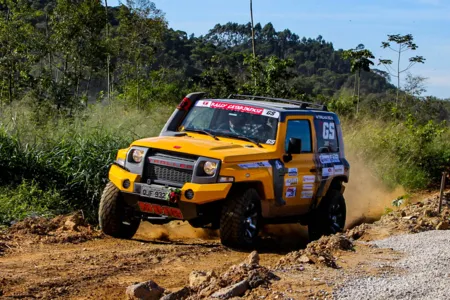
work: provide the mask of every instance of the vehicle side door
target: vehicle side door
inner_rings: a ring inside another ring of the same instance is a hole
[[[301,140],[301,146],[300,153],[296,153],[292,154],[291,160],[282,160],[284,168],[284,174],[283,191],[282,195],[285,205],[279,207],[276,214],[286,216],[303,214],[308,212],[314,194],[317,188],[316,181],[316,172],[314,158],[314,146],[315,136],[313,128],[313,120],[311,116],[293,116],[286,119],[286,130],[283,143],[285,153],[287,154],[289,142],[290,138],[296,138]]]

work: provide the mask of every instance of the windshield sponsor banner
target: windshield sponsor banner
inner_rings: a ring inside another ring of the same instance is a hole
[[[196,102],[195,106],[202,107],[208,107],[216,109],[220,109],[240,112],[253,114],[257,115],[261,115],[274,118],[279,118],[279,112],[274,111],[257,107],[239,104],[216,101],[201,100]]]

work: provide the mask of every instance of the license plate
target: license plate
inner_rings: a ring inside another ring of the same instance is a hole
[[[147,185],[142,185],[141,188],[141,196],[151,198],[163,200],[165,200],[167,192],[169,191],[167,189],[163,187],[159,187]]]

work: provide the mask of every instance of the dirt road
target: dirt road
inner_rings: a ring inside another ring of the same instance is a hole
[[[216,233],[192,229],[187,223],[173,222],[164,226],[155,226],[144,222],[133,240],[126,241],[105,237],[85,223],[78,224],[79,216],[59,217],[52,220],[33,219],[16,224],[0,235],[0,299],[53,299],[57,298],[72,299],[125,299],[125,288],[134,283],[152,280],[170,291],[175,291],[189,284],[189,275],[192,270],[214,271],[220,274],[245,260],[249,253],[236,251],[221,246]],[[304,229],[296,225],[265,228],[264,236],[257,248],[261,258],[260,265],[267,267],[280,278],[267,287],[250,290],[244,296],[248,299],[331,299],[333,290],[345,281],[368,275],[379,276],[402,272],[392,267],[391,263],[403,257],[403,253],[371,246],[363,242],[403,233],[412,233],[449,227],[450,207],[446,206],[441,214],[435,214],[436,195],[423,202],[404,207],[384,216],[375,224],[364,224],[346,232],[344,238],[354,241],[350,249],[338,248],[327,251],[329,241],[311,243],[305,251],[290,252],[306,247]],[[334,263],[332,268],[327,261]]]
[[[204,235],[199,231],[194,231],[186,224],[171,224],[165,227],[148,225],[144,223],[133,240],[127,241],[104,237],[77,244],[67,243],[59,243],[53,240],[30,241],[30,237],[16,238],[9,246],[4,256],[0,258],[0,287],[3,297],[14,299],[42,298],[47,299],[63,298],[76,299],[123,299],[126,287],[136,282],[152,280],[169,290],[176,290],[188,285],[189,273],[193,270],[212,270],[220,274],[233,265],[240,264],[249,254],[222,247],[215,237],[196,238],[195,235]],[[329,295],[334,285],[343,272],[361,271],[375,273],[380,272],[368,264],[364,266],[368,255],[375,259],[384,259],[392,254],[391,251],[374,249],[358,245],[358,252],[341,252],[338,261],[342,268],[338,270],[327,268],[281,269],[275,273],[282,279],[273,284],[270,290],[264,290],[254,293],[253,297],[262,296],[275,299],[282,299],[288,296],[295,300],[316,295]],[[265,237],[258,248],[261,259],[261,265],[273,268],[286,253],[300,247],[304,240],[281,243],[281,236]],[[168,238],[167,233],[173,236],[171,241],[164,241]]]

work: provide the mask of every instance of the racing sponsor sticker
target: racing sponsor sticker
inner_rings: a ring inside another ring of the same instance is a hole
[[[333,120],[333,117],[328,115],[321,115],[317,114],[316,117],[316,119],[325,120]]]
[[[303,183],[314,183],[315,181],[315,175],[307,175],[303,176]]]
[[[332,167],[324,167],[326,168],[322,168],[322,176],[324,177],[333,176],[334,174],[334,168]]]
[[[340,175],[344,174],[344,166],[342,165],[335,165],[334,168],[334,174],[336,175]]]
[[[296,178],[287,178],[285,181],[285,185],[288,186],[294,186],[298,185],[298,178],[294,177]]]
[[[332,154],[330,155],[331,159],[331,162],[334,163],[339,163],[340,161],[339,154],[335,153],[337,154]]]
[[[297,188],[295,187],[288,187],[286,190],[286,195],[285,193],[286,198],[292,198],[296,196],[296,192]]]
[[[201,100],[196,102],[195,106],[202,107],[208,107],[216,109],[221,109],[225,110],[234,111],[259,115],[263,115],[269,117],[275,118],[279,118],[279,112],[262,108],[247,105],[231,103],[217,101]]]
[[[323,164],[327,164],[332,162],[331,157],[329,154],[320,154],[319,158],[321,163]]]
[[[278,118],[279,116],[279,112],[274,111],[266,109],[264,109],[262,115],[274,118]]]
[[[281,168],[282,170],[283,166],[279,160],[276,160],[275,163],[276,169],[280,170]]]
[[[302,191],[301,194],[301,198],[312,198],[313,196],[313,191]]]
[[[288,176],[298,176],[298,169],[296,168],[288,168]]]
[[[303,184],[303,190],[312,190],[314,185],[312,184]]]
[[[238,164],[238,166],[244,169],[250,169],[266,167],[271,167],[270,163],[267,161],[261,161],[263,162],[248,163],[242,164]]]

